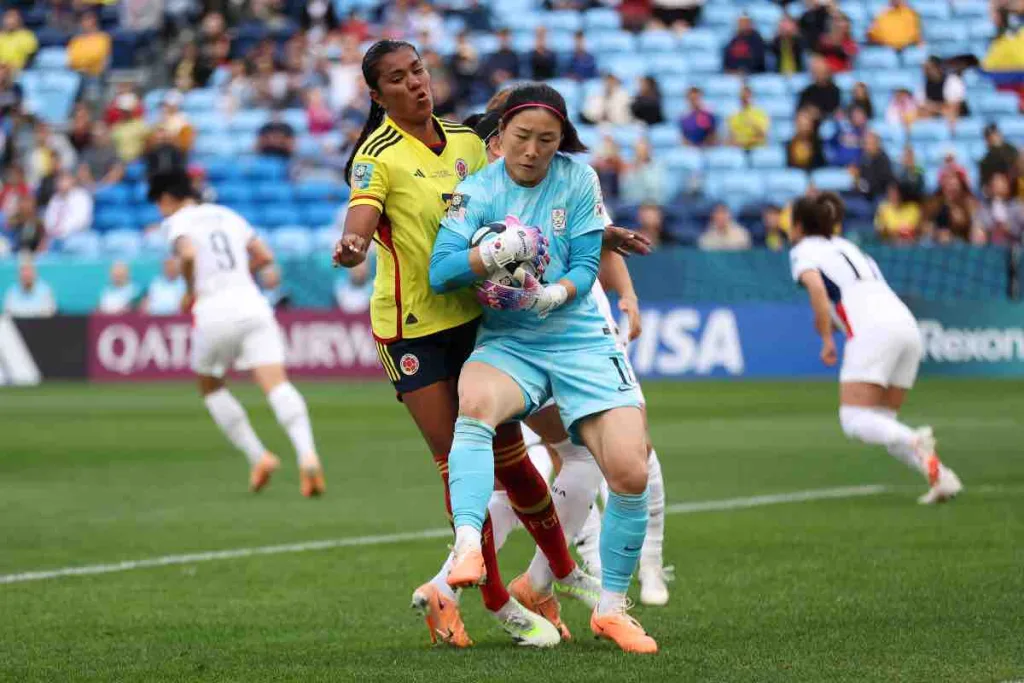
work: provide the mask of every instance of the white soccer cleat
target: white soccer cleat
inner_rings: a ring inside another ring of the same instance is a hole
[[[928,492],[921,496],[918,500],[919,504],[928,505],[946,502],[952,499],[960,493],[961,493],[964,487],[958,476],[950,469],[943,465],[939,464],[937,481],[932,485]]]
[[[573,540],[577,552],[582,561],[582,565],[585,572],[593,576],[599,576],[601,571],[600,549],[601,511],[594,504],[583,527]]]
[[[542,648],[554,647],[562,640],[557,628],[543,617],[526,609],[514,598],[510,598],[509,602],[502,611],[507,613],[503,616],[493,613],[501,626],[519,646]]]
[[[562,596],[574,599],[584,604],[591,610],[596,607],[600,599],[601,589],[600,580],[584,571],[581,567],[577,566],[569,575],[562,579],[555,579],[553,586],[556,593]]]
[[[640,600],[642,604],[650,606],[663,606],[667,604],[669,599],[669,592],[667,583],[673,579],[672,567],[650,566],[641,566],[638,573],[638,578],[640,585]]]

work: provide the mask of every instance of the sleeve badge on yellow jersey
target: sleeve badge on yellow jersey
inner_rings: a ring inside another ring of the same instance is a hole
[[[355,164],[352,169],[352,183],[353,187],[364,190],[369,188],[373,175],[375,167],[373,163],[360,162]]]

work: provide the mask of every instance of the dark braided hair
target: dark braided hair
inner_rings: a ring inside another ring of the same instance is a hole
[[[382,58],[389,54],[405,49],[411,49],[414,53],[419,54],[415,47],[409,42],[397,40],[382,40],[373,44],[364,55],[361,66],[363,76],[368,88],[374,91],[379,91],[379,64]],[[360,148],[371,134],[382,124],[386,113],[383,107],[375,101],[371,101],[371,107],[365,124],[358,139],[353,147],[344,172],[346,183],[351,183],[350,177],[354,159]]]
[[[568,153],[581,153],[589,151],[587,147],[580,139],[577,130],[569,118],[565,101],[562,95],[549,85],[541,83],[530,83],[515,88],[509,93],[502,109],[501,119],[502,127],[506,126],[518,113],[533,108],[542,108],[550,111],[558,116],[562,125],[562,138],[558,151]]]

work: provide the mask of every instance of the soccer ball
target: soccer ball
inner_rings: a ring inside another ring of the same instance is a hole
[[[521,284],[514,275],[519,268],[537,278],[537,273],[532,263],[528,261],[516,263],[510,263],[498,272],[492,274],[486,280],[512,288],[520,288]],[[478,229],[472,236],[470,242],[471,247],[477,247],[497,238],[505,231],[507,227],[504,221],[496,221],[487,224]]]

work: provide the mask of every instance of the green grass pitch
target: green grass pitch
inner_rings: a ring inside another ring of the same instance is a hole
[[[904,416],[910,423],[935,425],[943,457],[961,476],[968,490],[953,504],[927,509],[914,504],[924,485],[887,454],[846,442],[838,427],[833,383],[648,383],[653,437],[662,460],[670,504],[871,484],[888,486],[877,495],[668,516],[665,557],[677,569],[669,607],[635,609],[663,651],[650,658],[627,657],[590,637],[586,610],[576,604],[564,605],[576,640],[544,653],[514,648],[483,610],[477,594],[464,596],[464,616],[477,647],[461,652],[428,647],[426,630],[407,608],[411,590],[435,572],[446,551],[447,538],[239,558],[0,585],[0,680],[9,681],[669,681],[1002,681],[1024,678],[1024,383],[926,379],[911,398]],[[328,495],[313,502],[300,498],[291,450],[262,399],[250,385],[237,388],[259,432],[287,465],[265,493],[253,497],[245,492],[247,468],[216,431],[190,385],[105,386],[59,385],[0,391],[0,575],[189,553],[435,529],[445,525],[437,473],[408,416],[384,384],[303,384],[327,472]],[[524,568],[532,551],[526,535],[517,531],[500,557],[506,581]]]

